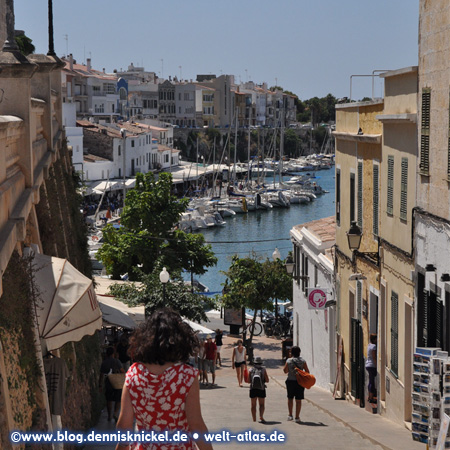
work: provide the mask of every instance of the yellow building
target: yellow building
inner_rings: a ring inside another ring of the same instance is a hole
[[[377,334],[377,402],[366,408],[384,415],[397,422],[411,421],[411,401],[414,318],[413,312],[414,284],[411,274],[414,269],[412,241],[413,237],[412,218],[415,201],[415,171],[417,147],[416,117],[417,113],[417,66],[386,72],[380,76],[385,80],[385,100],[337,105],[336,110],[336,236],[337,252],[336,277],[339,313],[338,334],[343,343],[343,354],[340,390],[350,400],[363,406],[367,401],[367,376],[365,364],[370,334]],[[359,245],[350,243],[350,236],[361,241]]]
[[[356,403],[365,403],[364,384],[365,376],[364,357],[367,346],[369,333],[376,332],[376,313],[370,293],[379,291],[379,245],[377,237],[373,235],[374,223],[378,221],[373,208],[374,164],[381,161],[382,145],[382,123],[375,118],[383,112],[383,100],[342,104],[336,105],[336,129],[334,133],[336,140],[336,250],[337,262],[335,266],[338,315],[337,333],[339,341],[342,337],[343,353],[339,386],[341,394]],[[347,235],[353,223],[358,226],[362,235],[359,249],[353,252],[349,247]]]
[[[378,235],[380,242],[381,268],[380,291],[378,295],[378,350],[379,411],[390,419],[401,424],[411,421],[411,404],[413,353],[414,307],[414,282],[411,274],[414,270],[413,249],[413,209],[415,205],[417,145],[417,98],[418,70],[416,66],[388,72],[382,75],[385,81],[384,112],[376,118],[383,123],[383,139],[382,158],[379,169],[379,203],[378,207],[379,221]]]

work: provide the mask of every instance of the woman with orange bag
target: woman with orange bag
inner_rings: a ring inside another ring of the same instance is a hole
[[[298,384],[296,374],[296,368],[303,370],[309,374],[309,370],[306,361],[300,357],[301,349],[297,346],[293,346],[291,349],[291,353],[292,357],[288,358],[284,367],[283,371],[288,374],[286,381],[287,394],[288,400],[288,409],[289,413],[288,418],[288,422],[293,420],[293,404],[294,396],[296,401],[295,422],[300,423],[300,414],[302,405],[302,401],[304,398],[304,388]]]

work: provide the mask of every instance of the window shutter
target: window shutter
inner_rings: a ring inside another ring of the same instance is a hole
[[[377,163],[373,167],[373,234],[378,237],[379,229],[379,167]]]
[[[447,176],[450,181],[450,93],[449,95],[449,119],[448,138],[448,152],[447,159],[448,157],[447,166]]]
[[[340,226],[340,192],[341,176],[340,169],[336,169],[336,222],[337,226]]]
[[[354,221],[355,219],[355,175],[354,173],[350,173],[350,223]]]
[[[391,296],[391,370],[398,378],[398,294],[392,291]]]
[[[400,210],[400,218],[403,220],[407,220],[407,200],[408,178],[408,158],[402,158],[401,165],[401,187]]]
[[[361,281],[357,281],[357,306],[356,304],[357,312],[357,319],[360,323],[362,320],[362,283]]]
[[[358,179],[357,192],[358,214],[358,224],[362,229],[363,215],[363,164],[362,162],[358,162]]]
[[[390,156],[388,156],[387,189],[387,214],[392,216],[393,214],[393,207],[394,185],[394,158],[391,154]]]
[[[422,104],[421,127],[421,136],[420,159],[420,172],[425,175],[429,175],[429,154],[430,132],[430,117],[431,95],[431,89],[425,88],[422,92]]]

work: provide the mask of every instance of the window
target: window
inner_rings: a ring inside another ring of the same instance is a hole
[[[378,237],[379,229],[379,165],[374,163],[373,170],[373,234]]]
[[[398,378],[398,294],[393,291],[391,293],[391,370]]]
[[[317,265],[314,265],[314,287],[318,286],[318,269]]]
[[[420,166],[419,164],[420,173],[424,175],[429,175],[429,153],[430,131],[430,114],[431,92],[431,88],[424,88],[422,91],[422,103],[421,126],[421,132],[420,155]]]
[[[354,173],[350,173],[350,223],[354,221],[355,221],[355,175]]]
[[[401,185],[400,208],[400,219],[407,221],[407,195],[408,173],[408,158],[402,158],[401,165]]]
[[[340,196],[341,178],[341,174],[340,169],[336,169],[336,222],[337,226],[340,226]]]
[[[362,229],[363,221],[363,164],[362,162],[358,162],[358,182],[357,191],[358,213],[358,224]]]
[[[133,140],[131,140],[131,147],[135,147],[135,141]]]
[[[121,156],[121,147],[122,146],[118,145],[118,156]]]
[[[389,155],[388,158],[387,182],[387,214],[391,216],[393,215],[393,208],[394,186],[394,157],[391,155]]]

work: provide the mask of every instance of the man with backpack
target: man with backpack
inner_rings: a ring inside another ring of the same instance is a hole
[[[248,380],[247,382],[250,383],[250,388],[251,410],[253,421],[256,422],[256,408],[257,398],[259,403],[259,407],[260,423],[265,423],[264,414],[265,407],[266,389],[266,385],[269,381],[269,379],[266,368],[262,365],[263,363],[261,357],[257,356],[254,361],[254,367],[250,370]]]

